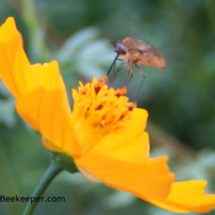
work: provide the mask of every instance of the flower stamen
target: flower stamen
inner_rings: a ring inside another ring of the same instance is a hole
[[[127,123],[131,120],[132,112],[136,104],[128,101],[128,97],[124,96],[127,90],[126,87],[116,90],[108,87],[105,83],[107,80],[107,76],[105,76],[99,81],[95,77],[92,82],[93,83],[88,83],[84,86],[81,82],[78,90],[73,90],[74,107],[72,117],[75,123],[76,130],[81,130],[82,134],[79,141],[86,143],[87,147],[85,150],[89,150],[93,145],[106,135],[112,132],[116,133],[120,133],[125,131]],[[97,134],[92,139],[88,137],[93,133]]]
[[[127,89],[128,88],[124,87],[120,89],[119,88],[116,92],[116,96],[118,97],[123,96],[127,93]]]
[[[100,90],[105,84],[107,80],[107,76],[103,76],[105,77],[102,77],[99,83],[97,83],[94,87],[96,94],[98,94]]]

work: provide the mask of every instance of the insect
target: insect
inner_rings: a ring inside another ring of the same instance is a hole
[[[123,85],[127,85],[131,79],[133,75],[134,67],[136,67],[139,71],[142,76],[142,80],[136,96],[136,100],[137,100],[143,83],[145,78],[145,76],[143,72],[138,65],[139,64],[143,64],[159,68],[160,69],[164,69],[166,65],[166,63],[164,57],[159,51],[148,44],[146,42],[132,38],[127,37],[124,40],[116,42],[114,45],[115,46],[115,50],[114,50],[117,54],[107,74],[108,76],[113,68],[113,75],[112,73],[111,83],[115,78],[117,74],[117,73],[126,68],[129,68],[127,77],[126,78],[123,84]],[[119,68],[115,71],[115,67],[116,63],[117,60],[122,62]]]

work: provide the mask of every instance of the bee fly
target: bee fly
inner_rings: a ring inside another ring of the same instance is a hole
[[[111,81],[112,82],[117,74],[117,73],[126,68],[129,68],[128,75],[125,80],[123,84],[123,86],[127,85],[131,79],[133,75],[134,67],[136,67],[139,71],[143,78],[139,87],[138,92],[137,90],[136,101],[137,101],[140,91],[141,88],[145,78],[145,76],[143,72],[138,65],[139,64],[143,64],[159,68],[160,69],[164,69],[166,64],[164,57],[159,51],[143,41],[128,37],[121,41],[117,42],[114,44],[115,48],[115,51],[117,54],[107,74],[108,76],[113,68],[113,71]],[[115,65],[117,60],[122,62],[119,68],[115,71]]]

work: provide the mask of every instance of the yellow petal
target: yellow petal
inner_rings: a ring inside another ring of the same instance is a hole
[[[0,28],[0,66],[1,64],[0,76],[4,83],[11,92],[16,98],[24,96],[29,92],[35,88],[34,78],[31,73],[30,64],[25,53],[23,49],[22,43],[22,39],[20,34],[16,28],[15,23],[13,18],[8,18],[4,24]]]
[[[106,136],[92,148],[91,149],[92,153],[93,152],[104,154],[109,154],[121,160],[134,161],[140,161],[143,159],[149,158],[149,138],[147,133],[143,132],[145,128],[148,115],[147,111],[146,111],[142,109],[135,108],[133,111],[131,120],[128,124],[127,128],[126,129],[123,133],[112,133]]]
[[[202,213],[206,213],[212,210],[215,206],[215,195],[209,195],[205,194],[205,190],[204,189],[207,184],[207,181],[185,181],[183,182],[177,182],[173,183],[169,194],[165,199],[157,201],[158,200],[151,200],[150,198],[149,202],[157,206],[170,211],[184,213],[191,212]]]
[[[40,63],[32,65],[31,64],[31,69],[37,85],[37,87],[43,87],[49,90],[61,89],[63,98],[62,100],[64,108],[67,108],[68,111],[70,111],[70,107],[68,102],[66,88],[62,77],[60,73],[58,61],[53,61],[49,63],[39,64]]]
[[[169,172],[169,169],[167,165],[167,157],[164,156],[156,159],[150,160],[144,160],[141,162],[131,162],[121,161],[109,156],[98,154],[88,153],[74,160],[77,166],[83,168],[87,172],[91,174],[109,186],[119,190],[130,192],[145,200],[149,198],[160,199],[166,197],[168,193],[172,183],[174,179],[174,174]]]
[[[17,50],[18,50],[23,47],[23,44],[22,37],[19,31],[17,30],[14,19],[13,17],[9,17],[5,22],[5,23],[0,26],[0,56],[5,58],[10,65],[11,60],[15,59],[16,54]]]
[[[62,77],[59,70],[59,65],[57,61],[51,61],[53,62],[41,64],[37,63],[38,64],[31,65],[31,68],[35,78],[38,87],[39,86],[44,87],[50,90],[52,90],[58,88],[65,88],[64,81],[63,83]]]
[[[19,44],[22,44],[22,39],[21,35],[18,31],[16,27],[15,21],[13,17],[8,17],[5,22],[6,23],[3,23],[0,27],[0,42],[4,42],[6,43],[12,40],[18,41],[15,43]]]
[[[110,153],[112,156],[116,157],[121,160],[125,160],[133,162],[139,162],[145,159],[149,159],[149,146],[150,148],[149,141],[149,137],[147,132],[144,132],[142,135],[135,140],[130,143],[130,145],[126,145],[125,143],[125,147],[120,150]]]
[[[13,81],[13,83],[16,89],[17,95],[13,95],[17,98],[19,98],[25,96],[36,88],[36,84],[34,76],[31,69],[30,64],[26,55],[23,49],[20,49],[17,53],[17,55],[14,64],[14,68],[11,73]],[[6,82],[6,80],[2,80],[4,81],[5,84]]]
[[[31,69],[30,64],[24,51],[21,47],[16,53],[16,58],[12,60],[10,65],[7,60],[8,59],[4,59],[4,57],[0,57],[0,61],[4,61],[5,62],[0,62],[1,68],[1,78],[4,83],[16,99],[24,96],[28,94],[30,92],[35,89],[36,85],[34,76]]]
[[[63,150],[66,153],[73,157],[81,155],[81,149],[76,139],[76,133],[75,133],[71,118],[71,114],[67,107],[64,108],[63,96],[61,90],[49,91],[42,88],[38,88],[27,96],[17,100],[16,107],[17,111],[33,128],[41,133],[43,137],[48,140],[49,144],[44,141],[45,147],[51,150],[56,149],[56,151],[62,152],[62,150],[57,150],[58,148]],[[49,147],[51,143],[53,147]]]
[[[0,77],[9,89],[14,95],[17,95],[16,88],[15,84],[14,86],[14,81],[12,71],[13,73],[15,59],[17,55],[18,50],[22,49],[23,44],[21,35],[16,28],[15,22],[13,18],[11,17],[10,16],[0,28],[0,66],[1,64],[0,73]]]

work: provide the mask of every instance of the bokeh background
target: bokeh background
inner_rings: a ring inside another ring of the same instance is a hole
[[[147,109],[149,113],[149,119],[147,130],[150,135],[152,157],[165,154],[169,155],[169,164],[171,168],[177,175],[177,180],[204,179],[209,181],[207,192],[215,192],[215,45],[214,41],[215,33],[215,0],[194,0],[190,1],[178,0],[158,0],[152,1],[146,0],[24,0],[0,0],[0,24],[9,16],[15,17],[18,27],[24,38],[25,48],[31,63],[51,61],[55,59],[59,61],[62,74],[66,83],[69,95],[72,88],[76,88],[79,80],[86,82],[91,80],[93,76],[101,77],[105,75],[115,56],[111,42],[121,40],[128,36],[143,40],[157,48],[164,54],[167,64],[166,70],[161,70],[147,66],[140,66],[146,76],[144,84],[139,97],[138,106]],[[40,135],[31,129],[16,113],[14,107],[14,99],[1,82],[0,87],[0,194],[7,196],[30,196],[49,165],[49,154],[40,143]],[[57,177],[43,196],[62,196],[66,198],[66,202],[46,203],[39,203],[34,214],[45,215],[49,214],[108,215],[152,214],[169,215],[173,214],[149,204],[128,193],[124,193],[113,190],[102,184],[93,184],[87,181],[79,174],[72,175],[65,172]],[[26,203],[0,203],[0,215],[21,214]],[[128,86],[128,93],[130,100],[134,100],[141,78],[140,73],[136,70],[134,76]],[[121,71],[114,84],[115,87],[120,87],[126,75],[126,71]],[[212,210],[211,214],[215,214]]]

